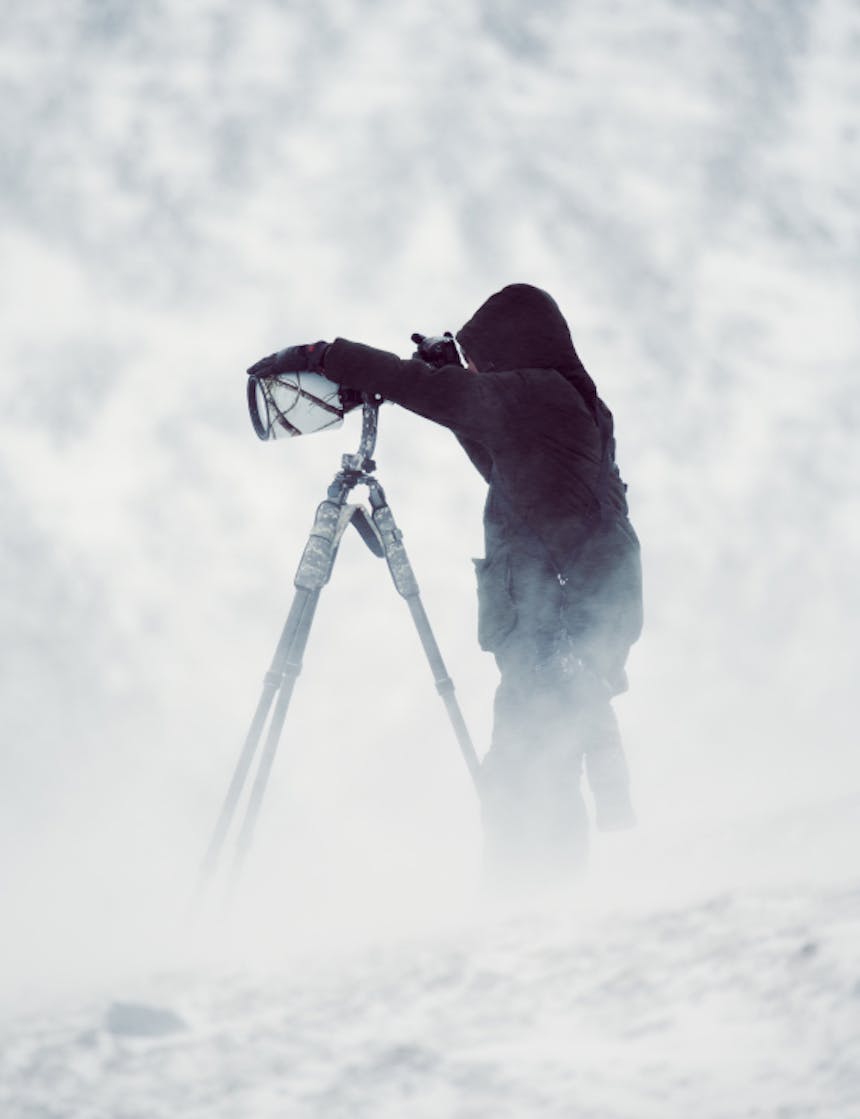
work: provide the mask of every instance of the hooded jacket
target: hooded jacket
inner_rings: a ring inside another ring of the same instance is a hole
[[[479,635],[483,648],[496,649],[520,623],[546,628],[562,623],[585,642],[606,644],[607,627],[613,631],[612,663],[622,660],[641,627],[641,586],[638,580],[638,543],[628,520],[624,485],[617,470],[612,418],[576,353],[566,321],[552,298],[538,288],[516,283],[491,296],[457,334],[458,342],[479,373],[454,365],[438,368],[338,338],[326,353],[326,376],[344,386],[376,393],[452,430],[489,486],[484,516],[486,558],[477,562],[480,605]]]

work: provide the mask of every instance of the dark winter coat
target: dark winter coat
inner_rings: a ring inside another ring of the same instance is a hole
[[[452,365],[440,369],[339,338],[326,353],[326,375],[341,385],[374,392],[452,430],[490,487],[484,514],[486,557],[476,563],[479,585],[479,637],[483,647],[494,651],[523,629],[548,634],[563,629],[582,653],[610,680],[623,674],[624,658],[641,630],[641,583],[638,542],[627,517],[626,491],[615,464],[612,419],[578,357],[565,321],[553,299],[535,287],[511,285],[490,298],[457,335],[463,351],[481,370],[477,374]]]

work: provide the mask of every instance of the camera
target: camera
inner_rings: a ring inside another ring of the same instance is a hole
[[[411,340],[418,347],[412,357],[421,360],[435,368],[440,368],[447,365],[463,366],[457,344],[452,332],[446,332],[440,336],[427,336],[417,333],[412,334]]]
[[[247,381],[247,401],[251,422],[257,436],[263,441],[314,433],[339,427],[347,413],[362,403],[362,394],[355,390],[342,387],[319,372],[306,371],[270,372],[278,366],[265,360],[257,364],[263,369],[249,375]],[[451,331],[439,336],[412,335],[411,340],[418,347],[412,356],[438,369],[446,365],[462,365],[457,344]]]
[[[339,427],[345,414],[361,404],[361,394],[351,389],[345,389],[321,374],[312,372],[288,372],[278,374],[249,376],[247,382],[247,402],[254,431],[261,440],[267,440],[314,433]]]

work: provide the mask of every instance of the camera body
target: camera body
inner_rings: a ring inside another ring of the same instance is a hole
[[[463,366],[458,346],[451,332],[446,332],[440,336],[425,336],[415,332],[410,338],[417,347],[413,357],[421,360],[435,368],[440,368],[447,365]]]

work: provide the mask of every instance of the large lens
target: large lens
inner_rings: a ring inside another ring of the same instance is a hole
[[[247,389],[248,408],[254,429],[260,439],[266,440],[312,433],[340,426],[346,409],[341,399],[339,386],[322,375],[314,373],[289,373],[268,377],[249,377]]]
[[[264,386],[260,379],[254,376],[249,376],[247,384],[247,399],[251,421],[257,436],[262,440],[268,440],[271,435],[271,424]]]

